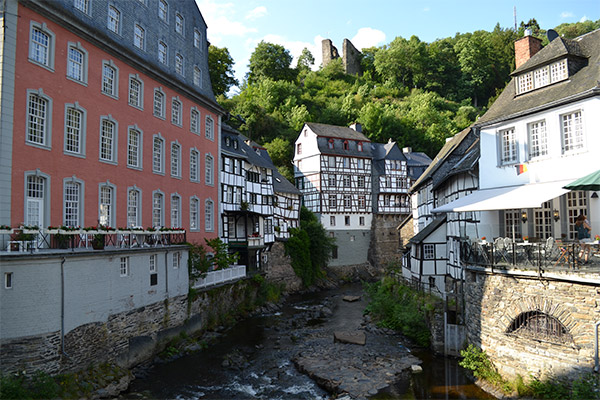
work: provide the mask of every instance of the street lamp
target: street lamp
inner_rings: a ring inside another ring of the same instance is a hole
[[[559,210],[555,209],[553,211],[553,217],[555,221],[558,221],[560,219]]]
[[[527,222],[527,213],[526,211],[522,211],[521,216],[522,221],[523,223]]]

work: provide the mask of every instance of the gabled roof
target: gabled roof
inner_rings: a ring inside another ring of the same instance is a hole
[[[241,143],[241,147],[243,151],[247,156],[248,162],[256,166],[274,170],[276,169],[265,148],[252,141],[246,137],[240,134]]]
[[[573,66],[581,67],[574,72],[569,64],[570,75],[568,79],[518,95],[516,95],[516,76],[514,76],[497,99],[486,113],[473,126],[484,126],[518,117],[582,99],[587,97],[600,95],[600,85],[598,81],[600,77],[600,29],[599,29],[572,40],[558,38],[542,49],[515,72],[517,75],[521,72],[540,66],[545,62],[564,56],[570,56],[578,58],[578,65]]]
[[[422,152],[414,152],[410,151],[412,152],[403,153],[407,161],[407,166],[411,167],[420,166],[426,166],[430,165],[432,161],[431,158]]]
[[[226,124],[222,122],[221,137],[221,153],[228,155],[233,157],[246,159],[247,155],[243,148],[243,137],[240,132]],[[237,141],[237,148],[234,148],[233,141]],[[227,146],[227,138],[229,138],[229,144],[231,145]]]
[[[372,155],[374,160],[397,160],[406,161],[407,159],[400,149],[397,145],[397,143],[390,140],[387,144],[377,143],[371,143],[372,151]]]
[[[360,132],[358,132],[351,128],[339,126],[310,122],[305,123],[317,136],[321,136],[331,138],[347,139],[352,140],[366,142],[371,142],[365,135]]]
[[[419,232],[410,239],[409,238],[409,243],[420,243],[437,229],[444,223],[446,222],[446,214],[443,214],[443,216],[437,217],[430,223]]]
[[[408,193],[411,193],[419,189],[419,187],[432,178],[433,173],[437,170],[451,153],[458,147],[471,131],[471,127],[469,127],[460,132],[447,141],[442,148],[430,163],[429,166],[410,188]]]
[[[279,173],[277,169],[273,169],[273,188],[275,193],[290,193],[292,194],[301,195],[301,191],[297,188],[284,177]]]

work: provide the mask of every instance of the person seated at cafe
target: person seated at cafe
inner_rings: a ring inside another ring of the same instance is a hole
[[[582,212],[577,218],[575,223],[575,227],[577,234],[577,239],[581,245],[581,249],[579,257],[583,262],[587,262],[591,251],[591,246],[587,243],[591,243],[591,225]]]

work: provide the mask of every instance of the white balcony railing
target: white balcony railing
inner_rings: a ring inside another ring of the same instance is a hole
[[[239,279],[246,277],[246,265],[236,265],[234,266],[220,270],[207,272],[204,278],[199,278],[193,286],[195,288],[201,288],[215,285]]]

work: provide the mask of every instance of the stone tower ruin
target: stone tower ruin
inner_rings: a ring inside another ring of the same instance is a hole
[[[342,62],[344,69],[347,74],[360,75],[362,74],[360,63],[360,58],[361,54],[348,39],[344,39],[342,50],[343,48]],[[340,57],[339,52],[330,39],[324,39],[322,42],[322,63],[323,67],[327,66],[331,61]]]

